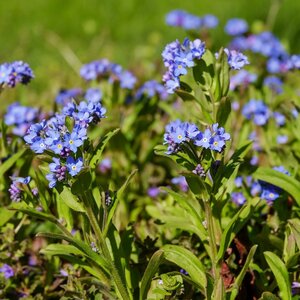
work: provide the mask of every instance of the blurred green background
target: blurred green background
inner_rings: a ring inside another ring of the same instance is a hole
[[[234,17],[242,17],[255,26],[259,26],[259,21],[267,24],[286,45],[292,53],[300,53],[300,20],[299,16],[300,6],[300,1],[296,0],[150,0],[32,0],[24,2],[18,0],[0,1],[0,63],[7,61],[22,60],[29,63],[35,72],[36,78],[30,85],[30,93],[26,87],[19,87],[11,91],[5,91],[3,97],[5,104],[17,100],[27,103],[36,103],[47,106],[51,104],[59,88],[63,87],[70,88],[83,84],[77,73],[82,63],[105,57],[128,68],[136,66],[134,70],[138,73],[144,73],[144,78],[149,79],[155,76],[159,80],[159,74],[154,74],[154,69],[144,69],[144,65],[154,62],[160,63],[160,54],[166,43],[178,38],[182,40],[186,34],[182,29],[165,26],[165,15],[172,9],[182,9],[199,16],[209,13],[216,15],[220,21],[219,28],[212,30],[212,35],[218,46],[226,44],[229,39],[224,33],[223,28],[227,19]]]

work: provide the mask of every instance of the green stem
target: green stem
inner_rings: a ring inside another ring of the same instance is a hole
[[[217,248],[216,237],[215,222],[210,202],[204,200],[205,213],[207,225],[207,229],[208,233],[210,250],[212,265],[212,273],[214,280],[214,295],[217,295],[216,291],[220,289],[220,281],[223,279],[219,277],[222,275],[220,273],[221,267],[220,263],[217,262]],[[218,297],[218,299],[216,297],[215,300],[216,300],[220,299],[221,300],[223,296]]]
[[[111,270],[111,275],[114,282],[116,288],[122,298],[122,300],[130,300],[131,298],[128,293],[122,281],[121,277],[116,268],[106,243],[101,231],[100,227],[96,218],[93,210],[90,204],[90,200],[84,192],[82,196],[82,199],[85,206],[86,212],[86,213],[90,221],[91,225],[99,243],[99,245],[103,254],[109,265]]]

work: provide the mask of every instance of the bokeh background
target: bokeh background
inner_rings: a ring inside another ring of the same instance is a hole
[[[223,30],[224,25],[229,18],[238,17],[245,18],[253,27],[259,29],[262,25],[273,31],[283,42],[291,53],[300,53],[300,47],[300,1],[296,0],[149,0],[34,0],[23,2],[16,0],[0,1],[0,63],[7,61],[22,60],[29,63],[35,73],[36,79],[30,84],[30,88],[20,87],[4,93],[5,106],[1,106],[2,112],[6,105],[14,101],[18,100],[25,104],[37,104],[43,106],[51,106],[58,91],[62,87],[67,88],[82,86],[83,82],[78,75],[81,64],[105,57],[144,76],[146,80],[153,78],[160,79],[155,68],[149,68],[149,64],[159,64],[161,51],[167,43],[177,38],[181,40],[187,35],[182,29],[168,27],[165,23],[165,14],[174,9],[183,9],[189,12],[200,16],[208,13],[213,14],[219,18],[220,22],[219,26],[211,31],[218,47],[226,44],[229,39],[225,34]]]

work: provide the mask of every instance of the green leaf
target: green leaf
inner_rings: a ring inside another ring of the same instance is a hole
[[[40,251],[41,253],[49,255],[69,255],[73,254],[74,255],[78,255],[85,256],[85,253],[80,250],[76,247],[71,245],[63,244],[50,244],[45,248]]]
[[[130,181],[138,171],[136,168],[135,170],[133,170],[127,179],[121,187],[117,192],[113,204],[109,210],[106,222],[103,232],[103,236],[105,237],[106,236],[111,222],[118,204],[124,193]]]
[[[221,48],[219,52],[218,58],[216,64],[216,72],[219,80],[220,88],[220,97],[226,97],[228,93],[229,89],[230,80],[229,71],[229,67],[227,54],[225,53],[223,48]]]
[[[230,300],[232,300],[236,299],[237,294],[238,296],[239,289],[245,276],[249,266],[252,261],[254,255],[256,251],[258,245],[254,245],[250,250],[246,260],[242,269],[235,281],[233,285],[230,297]]]
[[[68,236],[60,234],[48,233],[38,233],[37,236],[40,236],[53,239],[64,240],[68,242],[82,252],[89,258],[98,265],[108,272],[109,271],[108,264],[103,258],[101,255],[99,255],[92,250],[91,247],[84,243],[84,242],[73,237]]]
[[[99,142],[94,151],[90,161],[89,164],[89,165],[92,169],[96,168],[97,164],[98,164],[102,157],[102,153],[105,147],[112,137],[116,135],[120,130],[119,128],[116,129],[106,134]]]
[[[94,267],[96,266],[91,267],[88,262],[84,261],[76,256],[80,255],[81,256],[86,257],[85,253],[81,251],[77,248],[71,245],[61,244],[50,244],[39,252],[45,255],[55,256],[58,256],[66,260],[67,260],[73,264],[77,264],[83,268],[89,273],[97,278],[98,278],[107,284],[109,284],[109,280],[105,274],[98,268]],[[75,256],[72,255],[77,255]]]
[[[273,294],[269,292],[264,292],[259,300],[280,300],[278,297]]]
[[[152,256],[148,264],[141,281],[140,294],[139,300],[143,300],[147,299],[147,293],[151,283],[152,279],[157,271],[161,263],[163,262],[164,258],[164,251],[162,250],[157,250]]]
[[[194,79],[201,87],[204,91],[209,91],[212,85],[214,76],[215,76],[215,72],[214,68],[215,58],[213,54],[208,50],[207,49],[201,59],[197,63],[197,65],[193,67],[193,73]]]
[[[85,171],[80,173],[77,177],[75,181],[72,185],[71,190],[72,194],[79,195],[88,190],[89,189],[90,189],[92,182],[92,176],[90,171],[89,170],[85,170]]]
[[[263,167],[261,167],[257,169],[257,170],[253,175],[254,178],[267,182],[276,186],[282,189],[291,195],[299,206],[300,206],[300,188],[299,190],[300,183],[298,180],[280,172],[269,168]]]
[[[24,158],[25,158],[29,152],[27,148],[24,147],[24,148],[20,150],[5,161],[0,167],[0,177],[4,177],[3,176],[21,157]]]
[[[13,217],[16,212],[16,211],[9,210],[3,207],[0,207],[0,227],[1,227],[6,223]]]
[[[201,292],[205,295],[206,292],[207,280],[204,267],[199,259],[190,251],[180,246],[172,245],[166,245],[161,248],[164,252],[165,259],[179,266],[188,272],[189,276],[201,287]]]
[[[211,192],[211,188],[208,183],[207,183],[201,178],[197,175],[191,172],[192,173],[185,173],[184,175],[189,186],[189,187],[193,193],[201,198],[205,199],[205,200],[209,199],[209,196]]]
[[[41,212],[33,208],[28,207],[26,208],[13,208],[11,209],[16,210],[28,215],[35,218],[40,219],[47,221],[49,221],[56,224],[58,222],[56,218],[53,216],[47,213]]]
[[[217,199],[221,198],[226,192],[230,194],[235,186],[234,181],[238,172],[240,166],[243,161],[243,159],[248,152],[251,148],[252,142],[247,141],[247,142],[240,147],[240,148],[235,151],[225,166],[221,166],[218,170],[216,175],[214,179],[213,192],[216,196],[216,200]]]
[[[185,101],[192,101],[197,99],[190,93],[180,89],[177,89],[176,92],[177,95]]]
[[[234,216],[226,227],[222,235],[221,240],[220,246],[216,260],[219,261],[222,259],[227,249],[230,245],[233,239],[246,223],[254,211],[256,206],[260,201],[260,198],[257,197],[250,200],[245,204],[242,207]]]
[[[278,285],[280,292],[280,299],[285,300],[290,300],[292,299],[291,290],[291,285],[288,272],[284,264],[279,257],[275,254],[269,251],[265,251],[264,254],[266,260],[274,275]]]
[[[203,226],[202,223],[202,221],[199,214],[197,212],[194,207],[190,202],[188,197],[181,195],[168,188],[164,187],[163,187],[160,189],[164,191],[167,193],[172,196],[175,201],[184,209],[188,212],[191,217],[194,224],[202,231],[203,231],[203,234],[206,235],[206,231]]]
[[[231,110],[231,102],[229,98],[225,97],[223,97],[220,102],[220,104],[218,108],[217,115],[217,121],[219,125],[220,126],[224,127],[230,114]]]
[[[287,221],[290,226],[291,231],[293,235],[298,248],[300,251],[300,220],[298,219],[291,219]]]
[[[85,210],[81,203],[77,201],[76,197],[73,195],[71,191],[68,187],[64,186],[62,191],[60,193],[59,191],[60,200],[62,201],[68,206],[75,211],[80,212],[85,212]]]

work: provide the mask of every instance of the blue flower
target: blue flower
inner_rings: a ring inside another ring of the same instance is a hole
[[[245,66],[245,65],[249,64],[248,57],[243,54],[242,53],[235,50],[229,50],[226,48],[225,47],[224,51],[227,55],[228,59],[228,63],[231,69],[238,70]]]
[[[195,64],[194,60],[201,58],[205,51],[205,44],[198,39],[192,42],[186,38],[181,45],[177,40],[171,43],[166,45],[166,46],[162,53],[164,64],[168,69],[166,73],[163,77],[164,82],[168,93],[173,93],[180,85],[179,76],[187,74],[187,68],[193,67]]]
[[[201,23],[202,27],[207,28],[214,28],[218,25],[219,21],[217,17],[213,15],[209,14],[202,16]]]
[[[124,71],[119,75],[120,87],[123,88],[129,89],[133,89],[135,84],[137,80],[136,78],[132,73],[128,71]]]
[[[234,182],[235,182],[236,187],[242,187],[243,179],[241,176],[237,176],[239,177],[236,177]]]
[[[33,141],[31,145],[30,146],[30,147],[35,153],[40,154],[44,152],[47,148],[47,145],[45,144],[45,140],[39,137],[36,137]]]
[[[184,176],[178,176],[180,177],[175,177],[171,179],[171,183],[175,185],[178,185],[181,191],[186,192],[188,191],[188,185]]]
[[[257,75],[249,72],[245,70],[241,70],[234,75],[230,77],[230,90],[234,90],[236,87],[241,86],[247,87],[249,84],[255,82],[257,78]]]
[[[81,170],[83,166],[83,160],[82,158],[78,158],[76,161],[73,157],[69,156],[67,159],[66,164],[68,171],[71,176],[74,176],[78,174]]]
[[[151,98],[155,96],[156,95],[158,95],[160,99],[164,100],[165,99],[168,97],[168,94],[164,86],[161,84],[154,80],[151,80],[146,82],[137,90],[136,94],[136,98],[139,99],[140,99],[144,96]]]
[[[247,22],[243,19],[234,18],[229,20],[228,20],[225,26],[225,32],[230,35],[233,36],[239,35],[243,34],[248,31],[248,26]]]
[[[196,140],[194,142],[195,145],[200,146],[206,149],[208,149],[210,146],[211,135],[212,137],[211,130],[207,129],[203,132],[198,132],[200,133],[196,136]]]
[[[96,103],[101,101],[102,97],[102,93],[100,89],[94,88],[90,88],[88,89],[87,90],[85,94],[84,97],[88,102]]]
[[[67,103],[71,102],[72,100],[73,99],[81,95],[82,94],[82,90],[78,88],[74,88],[72,89],[61,89],[56,97],[55,101],[56,101],[57,104],[64,105],[64,106],[68,104]]]
[[[0,269],[0,273],[4,273],[3,274],[6,279],[10,279],[9,278],[14,276],[14,272],[13,268],[8,265],[9,264],[4,264]]]
[[[79,132],[73,131],[70,135],[69,133],[64,136],[64,147],[65,147],[69,149],[74,153],[76,153],[78,148],[83,144],[83,141],[82,137],[79,136]]]
[[[270,116],[270,112],[268,108],[263,102],[264,101],[260,100],[251,99],[249,102],[245,104],[242,110],[242,114],[248,119],[253,119],[253,122],[257,125],[265,125],[267,122]]]
[[[147,191],[148,196],[152,198],[156,198],[160,193],[160,189],[157,187],[149,187]]]
[[[274,92],[278,94],[279,94],[283,92],[283,87],[282,89],[283,84],[282,80],[279,78],[275,76],[269,76],[265,78],[263,84],[269,88]]]
[[[175,10],[166,15],[166,22],[168,25],[177,27],[181,27],[187,30],[195,30],[200,28],[201,26],[201,19],[198,17],[194,15],[188,13],[182,10]]]
[[[7,112],[4,118],[4,120],[5,124],[10,126],[14,124],[13,133],[19,136],[24,136],[26,133],[31,124],[38,119],[39,115],[39,113],[38,109],[30,107],[22,106],[17,102],[12,104],[8,107]]]
[[[112,162],[110,158],[106,158],[104,159],[100,162],[98,167],[101,173],[104,174],[108,173],[112,168]]]
[[[280,144],[286,144],[288,141],[288,136],[286,135],[278,135],[276,139],[277,143]]]
[[[13,70],[10,64],[9,63],[5,63],[0,65],[0,84],[7,84],[9,82],[10,76]]]
[[[233,192],[231,195],[231,199],[235,204],[239,206],[243,205],[246,201],[246,199],[242,192]]]
[[[282,126],[285,125],[285,117],[282,113],[278,112],[274,112],[273,114],[274,120],[275,118],[276,123],[278,126]]]

